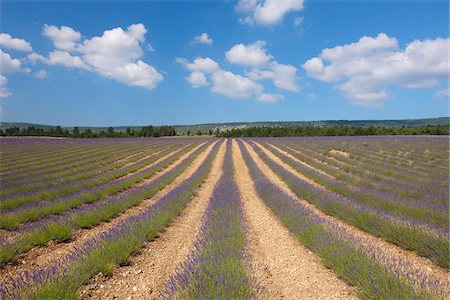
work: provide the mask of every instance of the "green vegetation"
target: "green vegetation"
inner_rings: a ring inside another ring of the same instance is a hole
[[[331,127],[307,126],[275,127],[268,127],[268,126],[233,129],[220,133],[218,136],[227,138],[232,137],[283,137],[306,136],[360,136],[383,135],[449,135],[449,125],[434,125],[412,126],[393,127],[369,126],[368,127],[340,125]]]
[[[109,127],[105,130],[101,130],[97,132],[93,132],[90,128],[86,128],[82,133],[79,127],[75,127],[69,132],[68,128],[64,129],[60,126],[52,127],[45,129],[41,127],[29,126],[25,128],[21,128],[17,126],[0,129],[0,136],[42,136],[61,137],[84,138],[109,138],[132,137],[150,137],[173,136],[177,134],[174,126],[164,126],[154,127],[150,125],[149,126],[145,126],[139,129],[132,129],[128,127],[123,131],[115,131],[113,127]]]

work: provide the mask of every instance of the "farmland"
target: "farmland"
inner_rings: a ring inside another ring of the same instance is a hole
[[[145,299],[164,298],[187,299],[221,298],[238,299],[256,298],[273,299],[287,298],[380,299],[445,299],[449,289],[449,137],[378,136],[366,137],[239,138],[233,139],[205,138],[123,138],[117,139],[1,138],[0,171],[0,298],[11,299],[81,298],[86,299]]]

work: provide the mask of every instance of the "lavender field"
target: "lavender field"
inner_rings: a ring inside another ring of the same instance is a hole
[[[449,291],[449,159],[450,149],[448,137],[379,136],[366,137],[239,138],[235,139],[201,138],[120,138],[114,139],[0,138],[0,299],[251,299],[255,298],[270,299],[446,299]]]

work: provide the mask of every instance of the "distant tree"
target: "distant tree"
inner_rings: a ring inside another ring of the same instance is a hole
[[[0,136],[5,136],[5,134],[3,130],[1,128],[0,130]]]
[[[59,126],[59,125],[55,127],[55,131],[54,131],[56,136],[63,136],[63,132],[61,126]]]
[[[106,135],[108,137],[114,137],[115,135],[115,133],[113,127],[109,127],[107,130]]]
[[[80,132],[79,127],[74,127],[72,131],[72,136],[76,138],[80,137]]]
[[[132,135],[130,127],[127,127],[126,130],[125,135],[128,137]]]
[[[189,136],[191,135],[191,131],[189,129],[187,132],[188,137]]]
[[[149,125],[150,126],[145,126],[141,128],[140,132],[138,134],[139,136],[144,137],[149,137],[153,136],[153,132],[154,130],[153,126]]]
[[[201,136],[202,134],[203,133],[199,130],[197,130],[196,135]]]
[[[82,134],[82,137],[86,138],[90,138],[94,137],[93,133],[92,133],[91,129],[87,128]]]
[[[20,135],[20,131],[19,127],[13,127],[5,129],[5,135],[8,136],[16,136]]]
[[[213,131],[211,128],[208,132],[208,135],[213,135]]]

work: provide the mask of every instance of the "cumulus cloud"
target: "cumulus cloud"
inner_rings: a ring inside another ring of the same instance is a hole
[[[199,43],[203,44],[212,45],[213,43],[213,39],[209,37],[208,33],[203,33],[195,37],[194,40]]]
[[[68,52],[59,50],[55,50],[51,52],[50,52],[47,59],[42,60],[47,64],[54,65],[62,65],[66,67],[73,68],[90,69],[88,65],[85,63],[81,57],[72,55]]]
[[[208,85],[209,84],[207,78],[204,73],[197,71],[193,71],[187,78],[186,76],[186,80],[190,83],[191,83],[192,87],[196,88]]]
[[[42,61],[45,62],[45,57],[37,53],[34,52],[32,53],[27,56],[27,60],[31,62],[32,64],[36,64],[38,61]]]
[[[269,103],[273,103],[279,100],[284,99],[283,96],[276,94],[275,95],[264,93],[264,87],[260,84],[248,77],[232,73],[232,72],[222,69],[215,61],[210,58],[203,58],[199,57],[190,62],[186,59],[178,58],[176,61],[182,65],[192,73],[185,79],[195,88],[208,85],[211,83],[211,92],[223,95],[230,98],[237,99],[243,99],[254,98],[259,101]]]
[[[55,47],[55,48],[63,50],[73,50],[76,48],[77,44],[81,39],[81,35],[80,32],[76,31],[70,27],[66,26],[62,26],[59,28],[53,25],[49,26],[50,25],[45,24],[43,30],[43,35],[51,39]]]
[[[106,77],[111,78],[131,86],[136,86],[151,89],[155,88],[163,79],[163,75],[158,72],[153,66],[149,65],[140,59],[144,53],[142,46],[146,47],[151,44],[145,44],[145,35],[147,30],[143,24],[132,24],[125,30],[119,27],[104,31],[101,36],[95,36],[89,39],[81,40],[81,34],[70,27],[64,26],[59,27],[44,25],[43,34],[52,40],[56,49],[50,52],[48,58],[36,53],[29,54],[27,59],[33,63],[41,61],[47,64],[54,65],[60,65],[71,68],[78,68],[94,72]]]
[[[0,98],[2,98],[7,97],[11,95],[11,92],[8,91],[6,87],[7,79],[7,78],[0,74]]]
[[[205,73],[213,73],[219,70],[220,69],[218,63],[211,59],[207,57],[208,58],[197,57],[199,58],[194,59],[192,63],[189,63],[186,59],[180,58],[176,58],[176,61],[184,66],[191,71],[197,71]]]
[[[343,92],[354,104],[372,107],[382,107],[384,101],[391,96],[388,86],[399,86],[407,88],[428,88],[436,86],[449,75],[448,55],[450,39],[439,38],[432,40],[416,40],[407,45],[405,49],[399,49],[397,39],[387,36],[384,32],[373,38],[365,36],[354,43],[323,50],[319,56],[310,59],[302,65],[308,75],[322,81],[336,84],[336,88]]]
[[[239,44],[235,45],[229,50],[225,54],[227,60],[231,63],[236,64],[253,67],[262,67],[268,63],[272,58],[272,56],[268,55],[264,47],[266,43],[263,41],[258,41],[249,45]]]
[[[0,46],[2,46],[6,48],[20,51],[31,52],[32,50],[31,44],[23,39],[15,38],[8,34],[2,33],[0,35]]]
[[[284,96],[279,94],[272,94],[262,93],[258,95],[257,98],[259,101],[269,103],[274,103],[280,100],[283,100],[284,98]]]
[[[29,69],[24,69],[22,68],[22,64],[20,60],[13,58],[7,53],[3,52],[0,48],[0,69],[2,73],[26,72],[29,72]]]
[[[245,16],[239,19],[241,23],[251,25],[274,25],[281,22],[286,14],[290,12],[299,11],[303,10],[303,0],[239,0],[235,8],[237,12]]]
[[[280,64],[274,61],[270,63],[268,69],[263,70],[259,69],[254,69],[249,72],[249,77],[255,80],[259,80],[268,79],[272,80],[275,86],[281,89],[294,92],[299,92],[299,87],[296,81],[297,79],[297,70],[293,65],[288,65]]]
[[[297,83],[297,70],[294,66],[281,64],[274,60],[273,56],[267,53],[264,41],[258,41],[249,45],[237,44],[224,53],[227,61],[233,64],[251,68],[250,71],[245,72],[245,76],[241,75],[222,69],[219,64],[210,58],[197,57],[191,62],[183,58],[177,58],[176,61],[181,64],[192,73],[185,79],[195,88],[211,85],[211,92],[224,95],[230,98],[241,99],[254,98],[261,102],[270,103],[274,103],[285,98],[280,94],[271,94],[264,92],[264,86],[258,81],[267,80],[271,80],[275,87],[284,90],[295,92],[299,90]]]
[[[42,70],[37,71],[34,75],[37,79],[38,78],[42,79],[47,77],[48,75],[46,70],[40,69]]]
[[[212,77],[213,83],[212,92],[222,94],[226,96],[231,98],[242,99],[249,98],[253,96],[259,96],[264,88],[261,85],[256,83],[250,79],[241,75],[237,75],[233,73],[228,71],[221,70],[214,73]]]
[[[14,58],[9,54],[0,49],[0,73],[15,73],[17,72],[28,73],[32,71],[28,68],[23,68],[22,63],[19,59]],[[12,38],[10,34],[0,33],[0,46],[10,49],[27,52],[32,50],[31,44],[22,39]],[[10,96],[11,92],[6,88],[7,78],[0,74],[0,97],[2,98]]]

